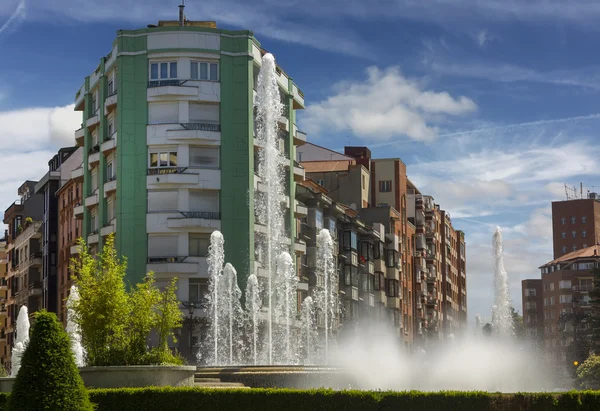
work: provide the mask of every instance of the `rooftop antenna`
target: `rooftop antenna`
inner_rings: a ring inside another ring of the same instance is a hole
[[[179,26],[183,27],[184,26],[185,18],[184,12],[185,4],[185,0],[182,0],[182,4],[178,6],[179,8]]]

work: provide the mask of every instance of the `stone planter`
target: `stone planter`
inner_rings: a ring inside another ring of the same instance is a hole
[[[116,366],[94,367],[83,367],[79,369],[82,378],[86,387],[101,388],[140,387],[144,387],[155,386],[159,387],[166,386],[193,386],[194,382],[195,366],[160,366]]]
[[[17,377],[0,377],[0,392],[10,392],[12,391],[12,387],[16,378]]]

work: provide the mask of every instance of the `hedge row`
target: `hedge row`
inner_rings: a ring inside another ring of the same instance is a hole
[[[544,393],[524,394],[497,394],[482,392],[437,392],[433,393],[413,392],[336,391],[326,390],[249,389],[239,390],[190,388],[124,388],[114,389],[90,390],[90,397],[93,403],[97,404],[97,411],[156,411],[186,411],[209,410],[213,411],[237,409],[242,409],[250,411],[267,409],[293,411],[317,410],[364,411],[374,410],[381,411],[423,411],[427,410],[444,411],[547,411],[551,410],[572,411],[600,411],[600,392],[572,392],[557,394]],[[0,393],[0,411],[8,397],[7,393]]]

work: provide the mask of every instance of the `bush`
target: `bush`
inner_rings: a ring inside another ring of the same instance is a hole
[[[93,409],[71,351],[69,338],[54,314],[41,311],[37,313],[30,341],[23,355],[21,365],[12,389],[6,408],[11,411],[37,411],[42,410],[65,411],[85,411]]]
[[[600,356],[594,355],[590,355],[577,369],[577,380],[580,385],[582,389],[591,389],[596,390],[600,389]]]
[[[176,295],[176,278],[174,278],[163,293],[156,287],[153,274],[149,272],[144,281],[128,292],[125,282],[127,267],[127,261],[118,257],[114,245],[114,236],[110,234],[101,253],[95,258],[89,254],[85,243],[81,238],[79,244],[81,249],[80,258],[72,261],[72,269],[75,274],[75,283],[78,288],[80,299],[73,302],[74,321],[79,325],[82,336],[82,345],[86,353],[86,365],[93,366],[147,365],[154,364],[183,364],[182,360],[171,352],[168,346],[169,337],[174,340],[174,329],[181,327],[182,315]],[[147,343],[151,330],[156,330],[159,337],[159,346],[148,351]]]

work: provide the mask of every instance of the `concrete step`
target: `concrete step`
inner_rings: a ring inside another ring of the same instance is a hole
[[[199,382],[206,383],[218,383],[222,381],[218,378],[197,377],[196,377],[195,378],[195,382],[201,383]]]
[[[199,387],[218,388],[249,388],[240,383],[239,383],[217,382],[195,382],[195,386]]]

